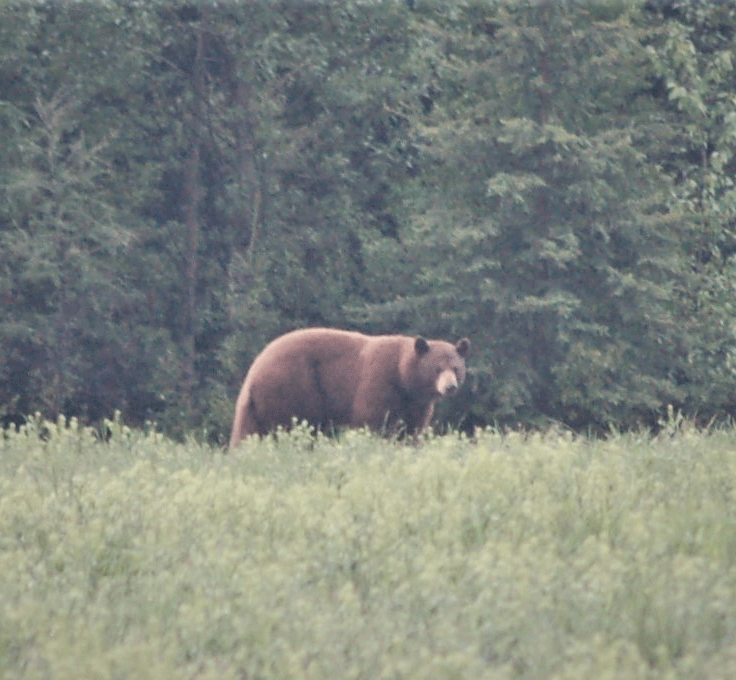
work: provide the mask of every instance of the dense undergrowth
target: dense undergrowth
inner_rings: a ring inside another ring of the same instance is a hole
[[[715,678],[736,677],[736,430],[700,432],[684,427],[656,436],[629,434],[596,441],[559,433],[525,435],[485,432],[475,440],[446,436],[408,446],[352,431],[335,440],[315,439],[302,429],[276,440],[250,440],[229,455],[190,440],[184,444],[110,423],[112,436],[107,444],[75,423],[31,424],[0,439],[0,678],[174,678]]]

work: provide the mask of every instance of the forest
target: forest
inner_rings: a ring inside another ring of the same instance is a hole
[[[73,2],[8,0],[0,6],[0,410],[4,423],[31,413],[97,422],[117,411],[133,426],[149,423],[178,438],[193,433],[215,443],[225,441],[237,392],[251,360],[270,339],[290,329],[320,325],[457,340],[467,335],[473,344],[467,384],[439,413],[439,423],[468,430],[476,425],[533,428],[553,423],[588,432],[654,427],[674,412],[703,423],[730,420],[736,411],[736,3],[698,0],[332,0],[250,0],[219,2],[116,0]]]

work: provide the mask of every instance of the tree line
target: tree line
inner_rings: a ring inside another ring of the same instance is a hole
[[[14,1],[0,7],[0,415],[64,413],[95,421],[119,409],[133,425],[153,420],[173,435],[205,430],[213,440],[224,440],[238,388],[252,358],[272,337],[292,328],[320,325],[473,340],[468,380],[460,395],[440,413],[442,422],[468,427],[479,423],[534,426],[552,421],[588,431],[653,425],[673,408],[704,421],[729,418],[736,407],[734,260],[736,252],[736,78],[736,5],[693,0],[483,1],[378,0],[205,2],[107,0],[69,3]]]

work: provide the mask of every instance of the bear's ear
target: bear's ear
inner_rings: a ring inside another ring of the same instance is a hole
[[[420,336],[416,337],[414,345],[416,354],[420,356],[428,352],[430,348],[427,340]]]
[[[460,357],[464,359],[469,355],[470,349],[470,342],[468,338],[464,338],[457,342],[456,346],[456,350]]]

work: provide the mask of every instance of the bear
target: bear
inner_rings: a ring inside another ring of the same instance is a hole
[[[256,358],[249,369],[237,400],[229,446],[234,449],[245,436],[256,434],[263,436],[281,426],[288,429],[293,418],[310,423],[313,427],[328,432],[341,427],[367,427],[378,433],[400,434],[403,430],[416,438],[428,425],[438,400],[457,391],[466,376],[465,360],[470,353],[470,342],[466,337],[453,344],[444,341],[398,335],[370,336],[359,332],[326,328],[309,328],[290,332],[271,341]]]

